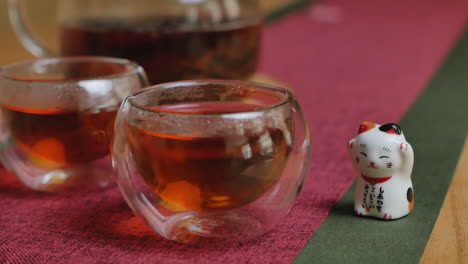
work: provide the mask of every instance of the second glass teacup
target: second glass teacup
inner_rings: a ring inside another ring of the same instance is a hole
[[[292,93],[286,90],[255,83],[234,81],[199,80],[178,82],[158,85],[132,94],[122,104],[116,120],[112,154],[119,186],[128,203],[134,211],[148,222],[153,229],[165,238],[183,243],[197,243],[203,241],[227,241],[251,239],[271,229],[287,214],[300,190],[308,167],[310,155],[310,139],[309,130],[301,110]]]
[[[0,143],[1,149],[0,160],[6,168],[15,173],[22,182],[35,190],[56,191],[71,187],[86,185],[106,186],[110,181],[112,173],[109,156],[111,135],[117,111],[124,97],[148,84],[143,69],[135,63],[127,60],[101,57],[72,57],[37,60],[0,67],[0,108],[1,114]]]

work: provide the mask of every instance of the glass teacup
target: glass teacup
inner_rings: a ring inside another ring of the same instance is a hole
[[[109,156],[111,135],[117,111],[124,97],[148,84],[143,69],[135,63],[127,60],[101,57],[72,57],[37,60],[0,67],[0,107],[2,124],[0,130],[0,161],[24,183],[35,190],[55,191],[77,186],[90,185],[105,186],[110,182],[112,173]]]
[[[117,115],[113,145],[113,162],[119,186],[130,207],[158,233],[167,239],[190,244],[205,241],[219,240],[226,242],[253,238],[271,229],[287,214],[300,190],[307,171],[310,155],[310,137],[309,130],[300,108],[292,93],[286,90],[255,83],[235,81],[198,80],[177,82],[158,85],[132,94],[126,98]]]

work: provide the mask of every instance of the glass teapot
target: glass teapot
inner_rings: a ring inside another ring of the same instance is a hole
[[[255,0],[84,0],[58,0],[58,16],[59,52],[50,51],[33,38],[24,22],[19,0],[9,0],[9,14],[12,25],[24,46],[34,55],[39,57],[88,55],[118,57],[133,60],[140,64],[147,73],[151,83],[158,83],[188,79],[210,78],[231,79],[245,79],[255,72],[258,58],[262,18],[259,1]]]

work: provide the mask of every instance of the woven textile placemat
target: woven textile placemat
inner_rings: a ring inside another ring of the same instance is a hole
[[[431,0],[430,8],[421,9],[418,3],[399,0],[380,2],[369,0],[350,1],[342,0],[329,2],[308,8],[265,27],[261,71],[282,81],[294,88],[312,129],[313,141],[312,166],[301,195],[288,217],[275,230],[256,240],[234,246],[190,247],[173,243],[160,238],[133,215],[116,188],[109,188],[98,193],[86,190],[57,194],[43,194],[31,192],[19,184],[11,175],[1,174],[0,185],[0,259],[15,263],[113,263],[289,263],[296,257],[355,178],[346,151],[346,142],[353,137],[360,121],[390,122],[399,120],[421,92],[457,38],[466,20],[466,3],[454,1],[456,4]]]

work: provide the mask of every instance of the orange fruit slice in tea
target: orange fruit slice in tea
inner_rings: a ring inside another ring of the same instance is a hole
[[[161,189],[162,190],[157,192],[162,199],[161,205],[173,211],[199,210],[201,209],[203,202],[200,189],[195,185],[192,184],[187,181],[178,181],[174,182],[168,183]]]
[[[195,211],[219,209],[224,209],[232,207],[232,197],[225,195],[215,195],[202,197],[202,192],[199,187],[186,181],[178,181],[167,184],[163,190],[158,192],[158,193],[163,200],[160,203],[160,205],[172,211],[179,212],[191,210]]]
[[[54,138],[46,138],[39,140],[33,144],[31,148],[25,149],[29,156],[31,162],[36,166],[46,169],[54,169],[66,164],[65,148],[63,144],[58,140]]]

